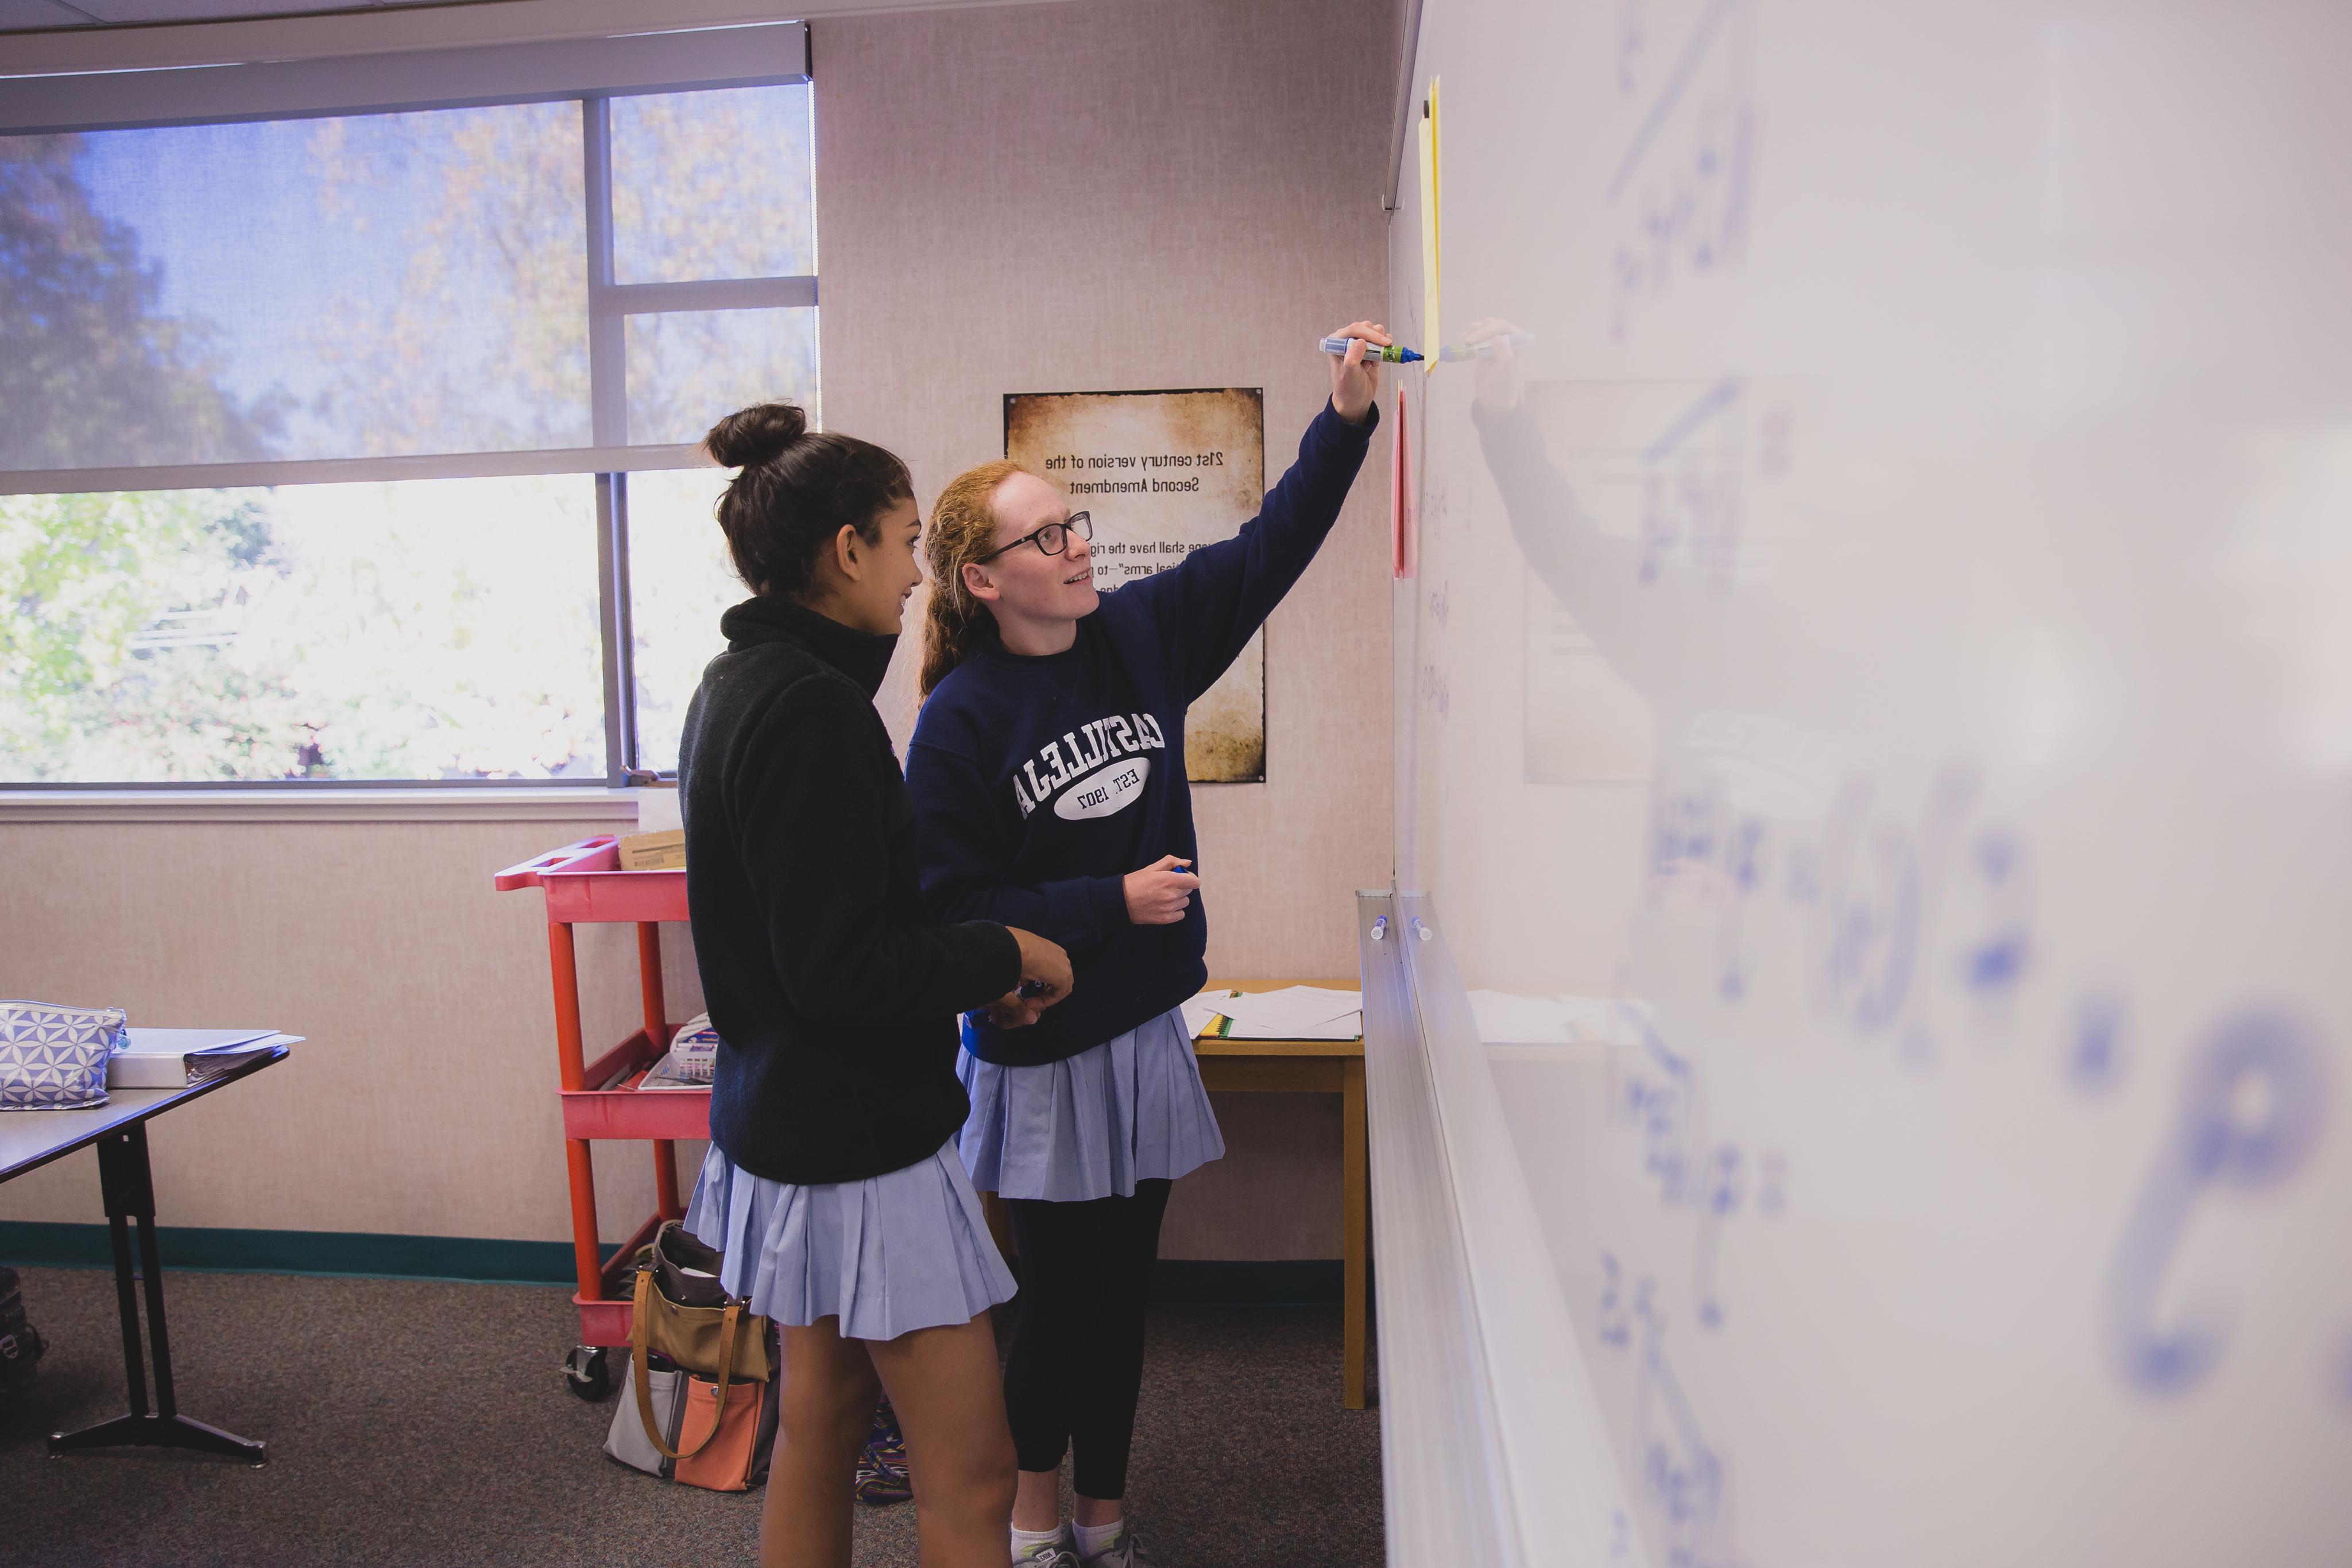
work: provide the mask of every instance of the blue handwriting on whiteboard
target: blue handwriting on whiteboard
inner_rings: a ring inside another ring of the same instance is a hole
[[[2183,1230],[2199,1202],[2212,1191],[2256,1192],[2286,1182],[2304,1168],[2318,1141],[2327,1115],[2326,1057],[2317,1038],[2301,1020],[2273,1009],[2255,1006],[2227,1016],[2202,1040],[2187,1065],[2178,1118],[2124,1230],[2108,1274],[2105,1306],[2111,1354],[2122,1377],[2148,1393],[2169,1395],[2189,1390],[2213,1368],[2226,1347],[2230,1325],[2217,1312],[2191,1313],[2168,1331],[2153,1322],[2156,1302]]]
[[[1680,413],[1642,455],[1646,468],[1638,578],[1644,584],[1654,582],[1668,559],[1684,559],[1718,590],[1730,587],[1737,569],[1743,458],[1737,409],[1742,384],[1735,378],[1718,381]]]
[[[1717,991],[1726,1001],[1738,1001],[1746,995],[1749,978],[1742,941],[1747,907],[1765,879],[1768,863],[1768,826],[1760,817],[1748,816],[1738,821],[1726,837],[1724,865],[1729,883],[1728,895],[1717,931]]]
[[[1643,1172],[1654,1181],[1663,1206],[1696,1209],[1698,1221],[1694,1245],[1693,1289],[1698,1322],[1708,1330],[1721,1329],[1726,1316],[1717,1279],[1724,1224],[1748,1204],[1749,1158],[1740,1145],[1709,1142],[1703,1093],[1696,1063],[1668,1045],[1645,1010],[1628,1005],[1621,1013],[1642,1034],[1642,1053],[1630,1067],[1612,1062],[1610,1102],[1617,1114],[1631,1120],[1640,1132]],[[1612,1254],[1601,1254],[1604,1281],[1600,1317],[1604,1343],[1623,1343],[1619,1266]],[[1759,1212],[1777,1215],[1785,1209],[1786,1159],[1769,1151],[1754,1162],[1762,1185],[1756,1203]]]
[[[1978,904],[1979,924],[1975,935],[1966,939],[1959,959],[1960,971],[1970,996],[1973,1019],[1979,1034],[2005,1036],[2012,1025],[2016,996],[2025,977],[2032,953],[2032,933],[2035,899],[2033,868],[2028,847],[2007,829],[1990,828],[1978,834],[1965,862],[1965,874]]]
[[[1604,1344],[1622,1349],[1630,1343],[1630,1319],[1622,1297],[1622,1268],[1613,1254],[1604,1250],[1601,1255],[1603,1275],[1603,1285],[1598,1311],[1598,1336]]]
[[[2031,953],[2033,902],[2030,862],[2022,841],[2004,827],[1981,829],[1963,856],[1962,839],[1978,790],[1972,774],[1955,766],[1937,777],[1916,826],[1874,810],[1874,788],[1856,779],[1841,790],[1817,837],[1780,841],[1764,817],[1737,811],[1711,777],[1690,786],[1661,783],[1654,793],[1643,864],[1652,904],[1671,895],[1717,906],[1715,990],[1725,1003],[1741,1003],[1755,984],[1746,944],[1750,910],[1780,865],[1785,901],[1807,911],[1805,975],[1812,1009],[1865,1038],[1893,1034],[1903,1060],[1918,1068],[1933,1065],[1937,1051],[1928,1014],[1933,953],[1956,880],[1976,905],[1973,925],[1960,936],[1955,966],[1983,1030],[2003,1027]]]
[[[1937,1061],[1921,955],[1933,951],[1959,836],[1977,789],[1971,775],[1957,768],[1946,769],[1933,787],[1917,829],[1872,811],[1873,788],[1859,779],[1846,785],[1830,813],[1818,850],[1807,856],[1801,883],[1791,878],[1790,897],[1811,908],[1807,946],[1811,997],[1816,1014],[1839,1020],[1864,1039],[1893,1033],[1902,1060],[1924,1070]]]
[[[1644,0],[1619,0],[1615,48],[1616,85],[1621,95],[1631,95],[1638,86],[1636,65],[1647,41],[1643,12]]]
[[[1654,901],[1674,884],[1688,884],[1699,897],[1715,901],[1721,909],[1717,930],[1717,990],[1725,1001],[1737,1003],[1746,997],[1751,980],[1743,940],[1748,907],[1764,887],[1771,862],[1772,842],[1769,824],[1759,815],[1736,815],[1710,780],[1693,789],[1661,789],[1653,800],[1647,852],[1648,883]]]
[[[1611,337],[1623,338],[1633,300],[1665,289],[1681,268],[1702,273],[1737,256],[1744,246],[1754,151],[1754,111],[1751,99],[1752,6],[1748,0],[1709,0],[1638,125],[1605,190],[1610,204],[1635,192],[1611,259],[1616,292]],[[1653,153],[1665,141],[1675,151],[1653,162]],[[1628,78],[1621,46],[1619,80]],[[1685,137],[1666,134],[1687,126]]]
[[[2064,1077],[2070,1087],[2086,1097],[2103,1094],[2117,1087],[2123,1075],[2126,1050],[2126,1006],[2119,998],[2102,992],[2086,996],[2077,1002],[2063,1057]]]
[[[1636,1443],[1642,1454],[1643,1490],[1661,1512],[1667,1568],[1732,1568],[1739,1561],[1732,1538],[1732,1513],[1725,1464],[1701,1427],[1692,1405],[1663,1352],[1665,1322],[1645,1297],[1638,1309],[1643,1328],[1643,1375],[1635,1411]],[[1664,1419],[1654,1421],[1653,1408]]]
[[[1717,1287],[1717,1268],[1723,1222],[1738,1209],[1745,1191],[1740,1150],[1726,1145],[1717,1147],[1702,1207],[1694,1273],[1694,1288],[1701,1325],[1710,1329],[1721,1328],[1724,1315]]]

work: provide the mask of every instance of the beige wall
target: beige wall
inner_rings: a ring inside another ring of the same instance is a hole
[[[1285,466],[1328,384],[1313,340],[1386,299],[1385,218],[1379,206],[1394,19],[1382,0],[1315,0],[1274,5],[1190,0],[1096,0],[1096,4],[893,15],[815,24],[825,423],[892,446],[911,462],[924,503],[957,469],[1001,454],[1004,392],[1244,385],[1265,388],[1269,476]],[[271,1024],[310,1037],[290,1064],[160,1122],[152,1137],[166,1223],[562,1239],[569,1234],[542,915],[536,894],[492,894],[492,871],[608,824],[541,821],[0,823],[0,993],[117,1003],[151,1020]],[[1391,788],[1384,464],[1376,454],[1327,549],[1267,630],[1268,783],[1196,789],[1215,970],[1241,976],[1352,975],[1351,890],[1387,882]],[[1229,1158],[1180,1186],[1163,1250],[1169,1257],[1326,1258],[1338,1252],[1337,1107],[1317,1098],[1225,1097]],[[634,1027],[633,944],[625,929],[585,929],[581,943],[592,1051]],[[95,1220],[101,1215],[88,1153],[0,1187],[0,1219]],[[652,1207],[646,1152],[625,1144],[598,1149],[602,1227],[616,1239]],[[673,1018],[700,1006],[690,959],[677,931],[668,934]],[[901,739],[911,724],[910,645],[881,699]]]
[[[308,1038],[287,1064],[157,1121],[151,1134],[162,1220],[171,1224],[562,1239],[570,1236],[544,920],[539,894],[492,893],[496,870],[610,825],[583,821],[0,824],[0,862],[10,868],[0,936],[5,993],[123,1006],[136,1021],[271,1025]],[[607,1045],[635,1028],[634,934],[628,927],[585,927],[579,942],[589,1038]],[[0,1219],[100,1220],[94,1155],[86,1151],[0,1187]],[[641,1148],[600,1149],[607,1236],[622,1236],[652,1207],[650,1162]],[[678,1003],[700,1005],[689,972]]]

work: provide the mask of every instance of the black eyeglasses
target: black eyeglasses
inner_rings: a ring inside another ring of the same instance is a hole
[[[1074,533],[1081,539],[1091,542],[1092,528],[1089,514],[1084,510],[1070,514],[1061,521],[1050,523],[985,555],[974,559],[974,564],[988,561],[1024,544],[1034,544],[1040,552],[1049,558],[1063,555],[1066,548],[1068,536]]]

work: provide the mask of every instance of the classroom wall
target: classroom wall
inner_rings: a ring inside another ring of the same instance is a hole
[[[866,16],[815,24],[825,423],[897,448],[913,465],[924,505],[956,470],[1001,453],[1003,392],[1263,385],[1269,476],[1280,471],[1328,388],[1312,340],[1386,298],[1385,219],[1379,204],[1395,17],[1383,0],[1315,0],[1266,7],[1227,0],[1099,0],[1096,3]],[[0,993],[120,1004],[152,1020],[271,1024],[310,1037],[289,1064],[160,1122],[152,1135],[166,1224],[551,1239],[569,1237],[543,921],[537,894],[491,892],[496,869],[612,824],[555,806],[530,821],[0,821]],[[1387,883],[1391,793],[1384,465],[1375,458],[1318,562],[1267,630],[1268,782],[1195,790],[1217,972],[1298,977],[1352,975],[1351,891]],[[1311,1259],[1338,1253],[1337,1105],[1313,1097],[1221,1096],[1229,1157],[1179,1186],[1162,1252],[1171,1258]],[[581,952],[591,1051],[634,1027],[633,944],[625,929],[583,930]],[[0,1187],[0,1219],[94,1221],[102,1216],[88,1152]],[[649,1160],[641,1145],[599,1147],[602,1228],[616,1240],[652,1207]],[[701,1005],[681,931],[667,935],[673,1017]],[[902,741],[911,724],[911,639],[880,701]],[[699,1145],[680,1150],[688,1182]]]

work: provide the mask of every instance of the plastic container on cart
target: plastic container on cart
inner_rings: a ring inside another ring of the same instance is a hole
[[[493,882],[499,892],[538,887],[545,898],[572,1225],[581,1340],[564,1364],[572,1391],[586,1398],[599,1398],[611,1386],[605,1349],[630,1343],[631,1293],[623,1284],[634,1258],[665,1219],[682,1218],[674,1146],[676,1140],[709,1138],[709,1089],[638,1090],[635,1085],[665,1053],[679,1025],[666,1019],[658,925],[688,919],[684,871],[623,871],[615,838],[606,834],[580,841],[499,872]],[[583,1038],[574,925],[635,924],[643,1023],[633,1034],[591,1061]],[[643,1140],[654,1144],[657,1210],[605,1262],[600,1255],[590,1144],[597,1140]]]

